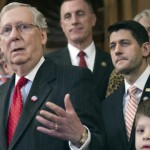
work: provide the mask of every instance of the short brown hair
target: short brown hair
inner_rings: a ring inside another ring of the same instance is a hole
[[[145,100],[144,100],[140,103],[138,108],[137,111],[135,119],[135,127],[137,124],[137,122],[139,118],[141,115],[146,115],[144,116],[150,117],[150,98],[149,98]]]

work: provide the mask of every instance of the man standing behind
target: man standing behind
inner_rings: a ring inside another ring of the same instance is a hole
[[[111,72],[113,67],[111,59],[109,54],[106,53],[95,47],[95,45],[93,41],[93,33],[92,29],[94,26],[96,22],[96,17],[94,13],[93,14],[93,9],[91,3],[87,0],[65,0],[62,4],[60,10],[60,18],[61,18],[60,22],[63,32],[64,32],[68,42],[68,46],[63,49],[46,55],[47,57],[51,58],[51,60],[57,64],[64,65],[71,65],[80,66],[80,56],[79,52],[84,52],[83,56],[86,62],[86,66],[93,72],[94,78],[94,82],[96,86],[96,92],[99,97],[100,102],[101,101],[105,98],[106,90],[109,78]]]
[[[66,67],[57,65],[51,62],[50,60],[43,57],[45,45],[47,40],[47,35],[46,31],[47,25],[45,18],[37,9],[27,4],[13,2],[5,6],[0,13],[0,31],[1,49],[8,62],[12,66],[14,73],[10,80],[0,86],[0,150],[69,150],[70,148],[75,150],[82,149],[87,149],[88,146],[90,150],[99,150],[103,144],[102,142],[101,121],[99,111],[99,102],[95,94],[93,86],[92,73],[87,69],[83,69],[73,66]],[[41,133],[42,132],[48,131],[48,135]],[[49,129],[45,129],[46,125]]]
[[[108,28],[109,38],[109,43],[112,60],[115,68],[118,72],[123,74],[125,81],[123,85],[119,88],[105,100],[103,101],[102,106],[102,113],[106,134],[106,143],[108,150],[134,150],[135,146],[134,142],[135,138],[134,117],[139,103],[144,99],[150,96],[150,67],[147,61],[147,57],[149,57],[150,45],[148,35],[146,29],[142,25],[135,21],[125,21],[114,24]]]

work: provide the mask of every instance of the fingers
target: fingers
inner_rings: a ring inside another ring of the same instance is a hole
[[[74,110],[73,106],[70,99],[70,95],[68,94],[66,94],[64,100],[65,105],[65,109],[62,108],[53,103],[49,102],[46,103],[46,107],[54,112],[54,113],[49,112],[51,111],[42,110],[40,111],[40,115],[36,117],[37,121],[39,121],[40,122],[42,126],[38,126],[37,129],[38,131],[42,132],[51,136],[57,137],[62,139],[74,142],[78,141],[80,139],[81,135],[83,132],[84,128],[79,118]]]
[[[42,124],[47,127],[48,127],[50,128],[48,129],[55,130],[55,124],[52,122],[40,116],[38,116],[36,117],[37,121],[38,121]],[[38,128],[37,127],[37,129],[38,129]]]
[[[55,123],[55,122],[60,123],[61,123],[60,117],[57,115],[44,110],[41,110],[40,113],[40,115],[46,119]]]
[[[64,109],[60,107],[53,103],[49,102],[47,102],[46,105],[47,109],[48,108],[57,114],[58,116],[65,117],[66,113]]]
[[[67,112],[73,111],[74,113],[74,109],[70,99],[70,94],[66,94],[64,99],[66,111]]]

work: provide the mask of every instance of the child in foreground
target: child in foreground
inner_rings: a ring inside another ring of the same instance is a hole
[[[135,139],[135,144],[136,150],[150,150],[150,99],[146,99],[148,100],[145,100],[140,104],[138,109],[137,111],[135,123],[136,128]]]

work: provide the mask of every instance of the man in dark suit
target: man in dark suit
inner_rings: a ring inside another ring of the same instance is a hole
[[[134,123],[134,116],[135,118],[136,108],[134,113],[131,113],[133,109],[128,110],[129,105],[131,106],[129,93],[128,88],[132,86],[136,87],[136,92],[134,95],[135,97],[131,100],[135,99],[138,106],[141,101],[150,97],[150,67],[147,62],[147,58],[149,57],[150,49],[150,45],[148,35],[144,27],[137,22],[128,20],[130,21],[119,22],[114,24],[108,28],[109,38],[110,42],[109,43],[112,60],[115,67],[118,72],[123,74],[125,80],[123,85],[105,100],[103,101],[102,106],[102,113],[106,135],[106,145],[108,150],[135,150],[135,130],[134,125],[127,117],[127,111],[130,111],[130,119],[133,118]],[[127,133],[129,130],[128,123],[130,123],[131,130],[131,134]]]
[[[101,121],[99,111],[99,102],[94,92],[92,74],[88,69],[83,69],[71,66],[67,67],[58,66],[54,64],[49,60],[44,58],[43,56],[45,44],[47,40],[46,30],[47,26],[44,16],[35,8],[25,4],[14,2],[5,6],[0,14],[0,29],[1,49],[10,64],[15,72],[11,79],[0,87],[0,150],[56,150],[83,149],[98,150],[102,148],[103,141],[103,133],[101,129]]]
[[[93,33],[92,29],[94,26],[96,22],[96,17],[93,11],[93,10],[92,6],[88,0],[71,0],[67,1],[64,1],[61,6],[60,11],[60,19],[61,17],[60,23],[63,31],[67,39],[68,43],[67,47],[64,48],[55,52],[50,53],[46,54],[46,57],[48,57],[54,62],[57,64],[64,65],[73,65],[78,66],[79,64],[79,57],[78,55],[81,50],[85,53],[84,59],[85,58],[87,66],[93,73],[94,77],[94,81],[96,88],[96,92],[98,96],[100,101],[101,101],[105,98],[107,85],[108,83],[109,77],[113,68],[112,62],[109,54],[95,47],[95,45],[93,41]]]

